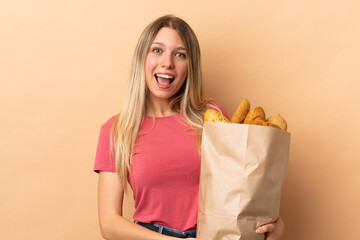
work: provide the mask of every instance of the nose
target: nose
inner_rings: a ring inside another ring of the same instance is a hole
[[[169,69],[173,68],[174,67],[173,60],[171,54],[163,54],[161,61],[161,67],[163,67]]]

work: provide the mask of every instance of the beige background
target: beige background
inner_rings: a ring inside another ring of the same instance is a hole
[[[168,13],[173,13],[185,19],[194,28],[201,44],[206,95],[221,102],[231,116],[241,99],[246,96],[254,106],[262,105],[268,114],[281,113],[288,121],[292,136],[290,162],[283,188],[281,214],[286,224],[285,240],[358,239],[357,227],[360,217],[360,175],[359,132],[360,74],[359,62],[360,50],[360,5],[359,1],[312,1],[189,1],[94,1],[0,0],[0,157],[2,169],[0,176],[1,189],[0,206],[0,238],[9,240],[20,239],[88,239],[101,239],[98,228],[96,200],[97,176],[92,170],[100,125],[118,111],[134,47],[143,28],[153,19]],[[126,204],[126,216],[131,217],[132,206],[130,200]]]

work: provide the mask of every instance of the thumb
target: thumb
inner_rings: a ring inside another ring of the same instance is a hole
[[[274,231],[274,224],[268,224],[264,225],[256,229],[256,233],[259,234],[270,233]]]

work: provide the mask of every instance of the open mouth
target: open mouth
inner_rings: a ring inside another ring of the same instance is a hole
[[[159,86],[165,87],[169,87],[175,79],[175,77],[171,75],[165,74],[155,74],[155,78]]]

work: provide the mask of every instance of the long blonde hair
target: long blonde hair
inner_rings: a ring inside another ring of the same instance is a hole
[[[202,76],[200,61],[200,50],[197,38],[190,26],[183,20],[172,15],[167,15],[157,19],[148,25],[142,33],[137,44],[133,57],[127,90],[121,111],[114,120],[111,131],[111,147],[121,182],[126,191],[127,182],[130,170],[134,147],[142,121],[148,109],[147,100],[148,91],[145,79],[145,61],[151,45],[156,35],[161,28],[166,27],[176,30],[182,39],[187,50],[188,72],[187,78],[181,88],[172,98],[170,104],[171,110],[180,113],[188,125],[196,131],[198,141],[198,150],[200,145],[203,122],[203,115],[207,106],[215,107],[203,97]]]

